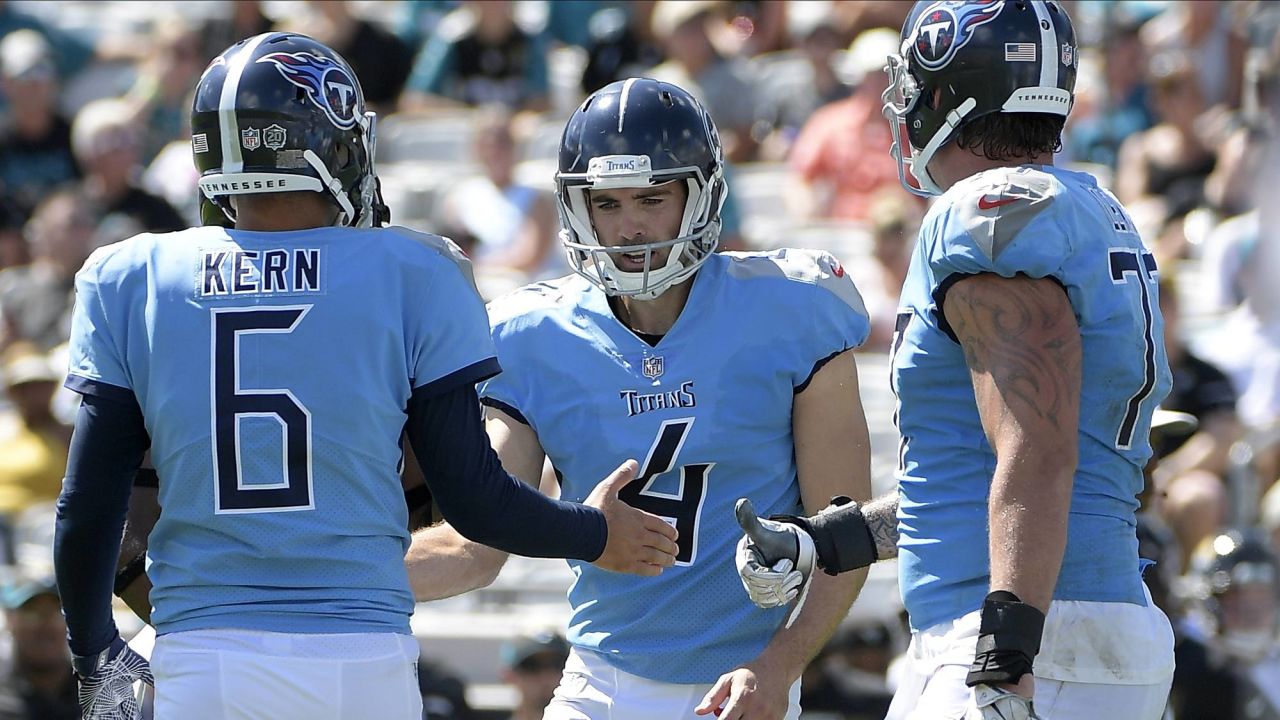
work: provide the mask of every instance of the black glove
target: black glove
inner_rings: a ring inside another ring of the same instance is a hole
[[[1022,602],[1016,595],[1007,591],[993,591],[986,596],[981,611],[981,620],[975,658],[966,679],[966,685],[971,687],[979,685],[1016,684],[1023,675],[1032,673],[1033,661],[1039,650],[1045,617],[1037,608]]]

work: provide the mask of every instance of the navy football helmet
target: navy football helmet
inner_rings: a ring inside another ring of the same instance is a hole
[[[1193,555],[1186,592],[1198,619],[1216,639],[1223,650],[1235,656],[1256,659],[1273,648],[1280,628],[1280,563],[1266,536],[1259,531],[1231,529],[1204,540]]]
[[[610,295],[651,299],[693,275],[717,247],[720,233],[720,214],[727,190],[723,174],[723,155],[716,127],[702,105],[684,90],[674,85],[645,78],[631,78],[610,84],[589,96],[571,117],[562,136],[556,181],[562,240],[574,270]],[[689,190],[677,238],[617,248],[603,247],[592,224],[587,190],[646,187],[684,179]],[[615,254],[657,250],[670,247],[671,251],[663,267],[650,267],[648,258],[642,272],[621,271],[612,259]]]
[[[911,193],[936,196],[944,191],[929,174],[928,163],[939,149],[955,138],[960,127],[991,113],[1043,113],[1066,116],[1073,105],[1078,59],[1075,33],[1067,13],[1053,0],[921,0],[914,5],[902,29],[900,52],[888,58],[889,87],[884,94],[884,114],[890,122],[894,140],[891,152],[898,161],[900,181]],[[905,174],[908,165],[920,188],[910,185]],[[903,124],[910,148],[903,145]]]
[[[328,193],[340,210],[338,225],[357,227],[379,226],[389,219],[374,170],[375,114],[366,111],[363,93],[355,73],[342,57],[320,42],[300,34],[272,32],[239,41],[212,61],[201,77],[196,88],[192,116],[192,148],[202,194],[234,221],[229,197],[237,194],[309,191]]]

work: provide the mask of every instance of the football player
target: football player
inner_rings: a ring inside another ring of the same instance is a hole
[[[893,153],[910,168],[913,192],[939,196],[923,223],[902,295],[891,363],[901,441],[897,493],[864,507],[845,502],[809,520],[793,519],[754,534],[774,540],[788,534],[789,553],[745,542],[738,560],[748,592],[767,605],[795,596],[806,568],[774,570],[767,564],[813,542],[821,568],[834,573],[898,555],[901,590],[913,632],[907,667],[889,715],[892,719],[957,717],[1018,718],[1153,720],[1163,714],[1173,669],[1173,632],[1141,581],[1134,517],[1147,459],[1152,411],[1170,389],[1153,259],[1121,204],[1090,176],[1052,165],[1072,102],[1079,54],[1071,21],[1057,2],[999,0],[980,2],[917,2],[903,27],[900,52],[889,57],[885,111],[894,135]]]
[[[67,386],[83,395],[58,512],[55,547],[57,577],[86,718],[133,718],[137,711],[129,683],[155,675],[157,717],[282,718],[344,717],[418,719],[423,711],[414,672],[418,651],[408,623],[414,605],[403,561],[410,537],[399,473],[402,429],[423,465],[436,503],[464,534],[508,550],[538,556],[570,557],[614,571],[656,574],[673,561],[675,531],[660,519],[628,506],[615,496],[637,467],[627,462],[578,505],[551,500],[504,473],[486,438],[474,384],[499,372],[484,310],[463,257],[443,238],[380,226],[386,219],[373,166],[374,123],[349,64],[329,48],[303,35],[271,32],[238,42],[213,61],[195,88],[191,143],[203,193],[234,221],[234,229],[203,227],[168,235],[141,235],[95,252],[78,274]],[[158,474],[161,514],[149,538],[150,618],[158,633],[151,667],[124,645],[112,620],[110,596],[130,484],[148,446]]]
[[[632,78],[606,86],[586,99],[569,120],[563,135],[556,178],[563,241],[576,275],[526,287],[490,303],[490,320],[503,371],[480,388],[492,437],[505,465],[517,476],[535,483],[549,457],[565,499],[580,499],[590,492],[590,479],[621,454],[645,458],[637,477],[620,495],[626,502],[665,518],[679,530],[677,563],[657,578],[636,578],[608,573],[575,560],[568,638],[573,647],[560,685],[545,715],[548,720],[685,719],[715,713],[722,719],[798,717],[799,674],[844,616],[864,577],[821,578],[795,622],[784,628],[784,608],[761,614],[737,589],[737,575],[728,557],[738,537],[732,506],[741,494],[773,513],[818,509],[835,493],[869,494],[868,433],[859,398],[853,352],[866,338],[870,325],[860,298],[845,269],[829,254],[800,250],[716,254],[721,206],[727,192],[717,130],[703,107],[685,89],[649,79]],[[415,583],[441,597],[492,577],[505,556],[450,539],[447,524],[424,532],[441,536],[408,562]]]

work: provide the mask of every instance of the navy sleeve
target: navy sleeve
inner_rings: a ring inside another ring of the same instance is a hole
[[[62,491],[57,502],[54,547],[55,570],[72,652],[79,656],[94,655],[107,647],[117,634],[111,610],[114,578],[132,483],[150,443],[141,411],[135,399],[127,402],[86,394],[78,411]]]
[[[603,515],[592,507],[555,500],[507,474],[485,433],[477,391],[469,383],[435,395],[415,392],[409,403],[408,437],[436,503],[444,516],[463,536],[501,550],[525,556],[566,558],[593,561],[602,554],[607,538],[607,525]]]

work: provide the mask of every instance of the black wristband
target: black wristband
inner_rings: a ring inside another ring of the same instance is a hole
[[[146,554],[145,551],[140,553],[132,559],[116,573],[113,592],[117,597],[121,596],[133,582],[145,572],[145,566]]]
[[[794,524],[804,529],[814,541],[818,566],[826,573],[833,576],[840,573],[869,566],[879,558],[874,539],[858,504],[847,496],[835,496],[828,507],[811,517],[777,516],[770,519]]]
[[[157,471],[152,468],[139,468],[135,475],[133,483],[133,487],[153,488],[158,489],[159,485],[159,480]]]
[[[1034,659],[1039,651],[1046,616],[1036,608],[1023,602],[1013,593],[1006,591],[995,591],[988,594],[983,603],[975,659],[966,678],[966,684],[970,687],[981,684],[1017,683],[1022,676],[1032,672]]]

